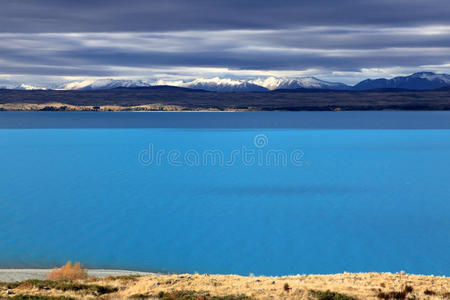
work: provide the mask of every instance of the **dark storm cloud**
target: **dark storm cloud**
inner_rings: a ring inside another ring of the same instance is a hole
[[[107,70],[103,70],[98,68],[90,68],[88,67],[84,68],[78,67],[56,66],[32,66],[28,65],[16,66],[5,65],[0,62],[0,68],[3,73],[13,75],[24,75],[63,76],[112,76],[115,74]]]
[[[0,31],[5,32],[101,32],[138,31],[142,32],[216,29],[260,29],[287,28],[301,26],[361,25],[400,26],[447,23],[450,13],[450,4],[448,0],[310,0],[286,0],[282,1],[256,0],[140,0],[96,0],[84,1],[62,0],[2,0],[0,14]]]
[[[281,71],[318,72],[309,75],[334,74],[345,72],[362,72],[367,69],[385,70],[389,69],[417,71],[431,65],[440,70],[445,70],[450,63],[450,2],[446,0],[339,0],[292,1],[242,0],[170,0],[160,1],[144,0],[128,1],[2,0],[0,10],[0,76],[17,75],[44,76],[126,76],[140,76],[151,77],[165,69],[166,73],[181,74],[190,68],[192,76],[207,76],[215,70],[253,70],[255,76],[269,70]],[[205,67],[213,70],[207,75],[203,74]]]
[[[52,70],[55,75],[70,75],[70,70],[78,70],[72,75],[79,75],[84,67],[87,74],[97,73],[101,75],[111,74],[111,68],[118,67],[140,68],[187,67],[207,67],[262,70],[299,70],[316,68],[345,71],[356,71],[362,68],[381,68],[395,66],[403,67],[436,64],[444,64],[449,61],[450,27],[427,27],[425,28],[405,28],[393,30],[368,29],[350,30],[340,29],[339,38],[332,37],[326,29],[322,28],[315,30],[311,29],[258,31],[198,31],[169,33],[165,34],[131,33],[41,34],[4,34],[0,36],[5,43],[0,44],[0,55],[4,72],[6,65],[13,74],[23,72],[26,65],[33,66],[29,72],[34,74],[40,70]]]
[[[15,65],[7,62],[5,66],[0,62],[0,67],[5,73],[14,74],[71,75],[106,76],[114,75],[109,67],[147,68],[151,70],[152,68],[177,67],[213,67],[236,69],[265,70],[300,70],[314,68],[325,65],[328,70],[357,71],[362,68],[400,66],[409,67],[412,59],[417,65],[426,65],[438,62],[445,62],[448,56],[443,50],[428,56],[422,55],[420,49],[405,56],[393,52],[386,54],[382,53],[362,52],[355,56],[327,55],[312,52],[299,54],[273,51],[268,52],[262,51],[254,51],[250,54],[245,52],[233,54],[225,51],[220,52],[214,51],[210,52],[202,51],[191,53],[169,53],[161,51],[149,51],[145,53],[114,52],[97,49],[99,50],[91,50],[87,53],[82,50],[76,51],[63,51],[51,54],[47,52],[44,58],[42,53],[38,53],[34,56],[15,53],[1,54],[10,61],[21,62]],[[39,60],[40,66],[32,65]]]

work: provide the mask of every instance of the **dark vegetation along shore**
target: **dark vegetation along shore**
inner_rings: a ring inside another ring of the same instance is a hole
[[[384,90],[360,91],[341,91],[301,89],[297,90],[278,90],[270,92],[252,92],[220,93],[165,86],[142,88],[121,88],[106,90],[76,91],[60,90],[34,90],[30,91],[16,90],[0,90],[0,110],[93,110],[104,111],[112,110],[147,111],[180,111],[213,110],[231,111],[235,110],[270,111],[322,111],[345,110],[450,110],[450,89],[446,88],[432,91]]]

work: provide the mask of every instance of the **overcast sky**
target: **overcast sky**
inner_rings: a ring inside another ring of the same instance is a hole
[[[313,0],[309,1],[223,0],[123,0],[79,0],[0,0],[0,83],[18,81],[43,85],[56,82],[94,78],[124,78],[154,80],[158,79],[171,80],[218,76],[235,78],[315,76],[324,79],[352,84],[367,78],[390,77],[426,70],[450,74],[450,0]]]

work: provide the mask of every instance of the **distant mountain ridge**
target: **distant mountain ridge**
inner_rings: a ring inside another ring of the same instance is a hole
[[[221,92],[263,92],[268,90],[268,89],[260,85],[255,84],[249,81],[243,80],[235,80],[226,78],[222,79],[218,77],[209,79],[201,78],[181,85],[181,86],[193,89],[197,89],[210,91]]]
[[[133,88],[150,86],[148,83],[140,80],[136,81],[130,80],[125,80],[103,79],[98,80],[86,80],[79,82],[73,82],[61,87],[61,89],[66,90],[91,90],[110,89],[122,87],[129,88]]]
[[[367,79],[355,85],[352,89],[357,90],[385,89],[395,89],[418,90],[431,90],[441,88],[450,85],[450,75],[444,74],[437,74],[430,72],[420,72],[407,76],[402,76],[389,79],[379,78],[381,79]]]
[[[262,79],[261,78],[249,80],[236,79],[213,77],[215,78],[199,78],[188,82],[178,81],[164,81],[160,80],[153,83],[140,81],[104,79],[100,80],[89,80],[70,83],[60,88],[64,90],[94,90],[109,89],[121,87],[130,88],[146,87],[162,85],[170,85],[179,87],[217,92],[264,92],[279,89],[297,89],[301,88],[308,89],[328,89],[345,90],[351,88],[344,84],[340,83],[323,81],[314,77],[288,78],[280,78],[270,77]]]
[[[286,89],[332,89],[341,90],[349,89],[350,87],[342,83],[334,82],[330,82],[324,81],[314,77],[304,77],[291,79],[289,78],[281,78],[269,77],[265,79],[259,79],[251,80],[250,82],[264,87],[269,90]]]
[[[279,78],[273,77],[250,79],[236,79],[213,77],[215,78],[200,78],[186,82],[181,80],[175,81],[166,81],[160,80],[153,82],[142,80],[106,79],[76,81],[61,85],[56,88],[44,87],[35,86],[23,83],[12,86],[1,86],[0,88],[19,90],[55,89],[58,90],[103,90],[119,88],[142,88],[158,86],[169,86],[217,92],[265,92],[277,90],[292,90],[292,92],[305,90],[323,90],[362,91],[375,90],[380,91],[387,90],[392,91],[399,90],[431,90],[445,88],[450,86],[450,75],[444,74],[438,74],[431,72],[419,72],[408,76],[401,76],[390,79],[381,78],[377,79],[366,79],[353,86],[337,82],[329,82],[313,77],[287,78]]]

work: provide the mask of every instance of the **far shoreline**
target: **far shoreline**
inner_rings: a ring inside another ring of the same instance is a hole
[[[48,272],[54,269],[48,268],[0,268],[0,282],[10,282],[23,281],[31,279],[37,279],[44,280]],[[155,275],[160,273],[127,270],[107,269],[88,269],[88,275],[94,277],[102,278],[110,276],[142,275]]]
[[[225,113],[234,112],[372,112],[383,112],[407,112],[428,111],[432,112],[443,111],[450,111],[450,107],[437,108],[435,107],[428,107],[380,106],[369,107],[351,106],[339,106],[301,107],[259,107],[235,108],[229,108],[223,107],[219,108],[213,107],[194,107],[171,105],[166,105],[158,103],[132,106],[114,105],[72,105],[58,102],[56,103],[41,103],[37,104],[33,103],[0,103],[0,112],[160,112],[168,112],[172,113],[183,112],[209,112]]]
[[[0,282],[7,282],[24,281],[30,279],[37,279],[44,280],[48,272],[52,271],[55,268],[0,268]],[[130,270],[114,269],[101,269],[87,269],[89,276],[100,278],[110,277],[135,275],[144,276],[150,275],[155,276],[174,276],[182,274],[199,274],[195,272],[188,273],[184,272],[151,272]],[[449,276],[445,275],[410,273],[405,273],[404,271],[394,272],[377,272],[373,271],[367,272],[347,272],[343,271],[338,273],[322,273],[300,274],[274,275],[254,275],[250,273],[249,277],[269,277],[274,278],[279,277],[312,276],[330,276],[350,274],[387,274],[391,275],[400,274],[398,275],[407,274],[413,276],[418,276],[440,278],[449,278]],[[246,277],[245,275],[222,273],[224,274],[216,274],[223,276],[241,276]]]

